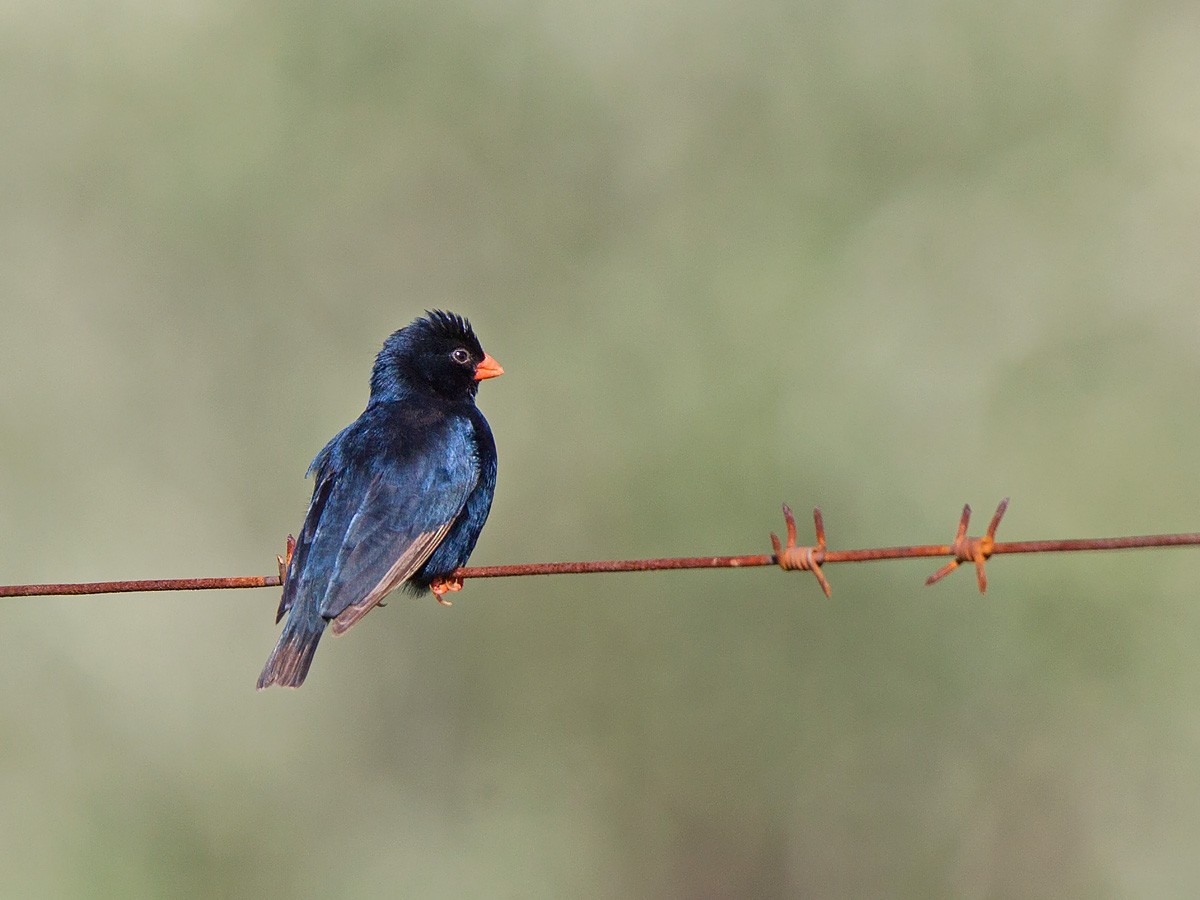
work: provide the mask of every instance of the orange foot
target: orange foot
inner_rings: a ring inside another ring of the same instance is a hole
[[[452,602],[444,597],[445,593],[461,591],[463,587],[463,578],[448,577],[434,580],[429,586],[439,604],[446,606],[451,606]]]
[[[294,553],[296,544],[295,538],[290,533],[286,540],[286,544],[285,555],[281,556],[277,555],[277,560],[279,568],[280,584],[282,585],[286,578],[287,571]]]

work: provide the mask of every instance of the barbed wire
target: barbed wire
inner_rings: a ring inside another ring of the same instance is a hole
[[[812,571],[827,598],[833,590],[821,566],[832,564],[948,556],[952,559],[925,580],[928,586],[940,580],[964,563],[972,563],[976,569],[978,590],[983,594],[987,588],[986,562],[994,555],[1007,554],[1093,551],[1190,546],[1200,546],[1200,532],[1102,538],[999,542],[994,536],[1010,500],[1006,497],[998,506],[982,538],[967,535],[971,513],[970,505],[964,506],[953,541],[948,544],[903,546],[844,550],[828,550],[822,510],[815,508],[813,514],[816,543],[810,546],[797,545],[797,530],[792,510],[784,503],[785,540],[772,533],[773,554],[687,557],[539,563],[458,568],[451,577],[457,579],[658,571],[669,570],[747,568],[775,565],[786,571]],[[280,574],[267,576],[135,580],[77,583],[0,585],[0,597],[51,596],[280,587],[295,541],[289,535],[285,555],[277,557]]]

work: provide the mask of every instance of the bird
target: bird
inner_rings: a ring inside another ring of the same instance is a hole
[[[369,401],[361,416],[330,440],[308,467],[315,484],[308,510],[286,570],[276,624],[287,614],[284,629],[258,680],[259,691],[273,685],[296,688],[304,682],[326,626],[336,635],[346,632],[401,584],[416,596],[431,591],[440,603],[450,605],[444,595],[463,587],[451,574],[468,560],[488,516],[496,484],[497,454],[491,428],[474,402],[480,382],[503,374],[503,368],[483,349],[466,317],[435,309],[393,333],[383,344],[372,369]]]

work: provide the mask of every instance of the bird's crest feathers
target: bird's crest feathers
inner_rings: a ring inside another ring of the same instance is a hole
[[[479,343],[470,323],[465,317],[448,311],[440,310],[426,310],[426,316],[422,319],[415,320],[409,327],[419,327],[423,325],[428,329],[448,338],[460,340],[471,345],[478,347]]]

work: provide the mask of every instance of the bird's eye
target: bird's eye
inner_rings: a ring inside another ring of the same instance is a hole
[[[470,363],[471,359],[470,353],[465,348],[457,348],[451,352],[450,356],[453,361],[458,364],[463,365]]]

